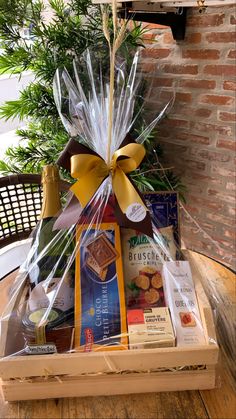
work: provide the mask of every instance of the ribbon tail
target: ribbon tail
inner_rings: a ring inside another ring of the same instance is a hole
[[[69,198],[69,199],[63,211],[58,217],[55,222],[53,226],[53,231],[58,230],[66,229],[71,227],[72,225],[77,223],[78,222],[81,215],[83,209],[82,208],[77,198],[73,195]]]
[[[134,229],[141,232],[146,235],[153,237],[153,231],[150,213],[147,208],[145,202],[140,193],[130,179],[121,169],[117,168],[115,175],[113,177],[113,190],[115,195],[116,201],[115,211],[117,220],[119,225],[123,227],[130,228]],[[142,209],[146,210],[146,215],[144,212],[144,216],[141,221],[136,221],[127,216],[126,209],[133,204],[141,204],[144,208]]]
[[[70,189],[72,191],[79,201],[83,209],[84,208],[85,208],[88,203],[89,203],[100,186],[105,179],[107,177],[108,173],[101,169],[101,168],[98,163],[97,165],[84,176],[79,179]]]

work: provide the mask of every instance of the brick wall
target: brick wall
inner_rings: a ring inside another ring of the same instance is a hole
[[[188,210],[207,234],[199,231],[186,216],[182,214],[182,235],[186,246],[208,255],[233,267],[233,257],[235,246],[235,165],[235,107],[236,67],[235,63],[236,53],[235,43],[236,39],[235,26],[236,20],[234,6],[208,8],[205,14],[199,14],[197,9],[189,9],[188,14],[186,36],[184,41],[174,42],[169,28],[150,25],[151,32],[146,35],[146,43],[147,49],[143,51],[143,69],[146,73],[148,78],[153,78],[151,106],[158,108],[160,97],[164,101],[175,89],[176,95],[175,103],[167,119],[163,120],[158,128],[158,140],[162,145],[165,152],[165,164],[175,166],[175,171],[181,175],[184,183],[188,189],[186,196]],[[220,246],[215,245],[209,238],[208,233]]]

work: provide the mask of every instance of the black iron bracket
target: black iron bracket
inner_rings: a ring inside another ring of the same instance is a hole
[[[170,27],[175,40],[184,40],[185,37],[186,23],[187,8],[182,8],[177,12],[152,12],[138,11],[132,10],[132,3],[123,3],[122,8],[119,12],[119,17],[133,20],[142,22],[153,23],[162,25]]]

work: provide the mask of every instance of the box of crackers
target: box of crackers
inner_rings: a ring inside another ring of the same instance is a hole
[[[89,352],[92,350],[102,350],[127,349],[126,305],[125,300],[121,252],[120,231],[119,226],[114,222],[109,223],[102,223],[98,226],[84,225],[77,226],[77,241],[80,250],[77,254],[76,259],[75,318],[75,349]]]

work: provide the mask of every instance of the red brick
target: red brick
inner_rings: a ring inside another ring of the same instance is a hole
[[[228,58],[230,58],[235,59],[236,57],[236,50],[230,50],[228,54]]]
[[[229,96],[211,95],[202,95],[200,99],[200,102],[210,104],[222,106],[225,105],[232,105],[234,102],[234,98]]]
[[[193,195],[189,196],[188,194],[188,201],[193,201],[195,205],[202,207],[206,207],[213,210],[221,210],[223,207],[223,203],[221,204],[218,203],[220,202],[214,202],[210,200],[208,200],[204,198],[200,198]]]
[[[218,32],[207,33],[206,36],[206,40],[210,43],[222,43],[235,42],[236,40],[236,36],[235,32],[222,32],[216,31]]]
[[[163,40],[162,38],[164,44],[175,44],[176,42],[173,37],[171,32],[166,32],[165,34],[164,32],[163,38]]]
[[[176,95],[176,100],[177,102],[190,103],[192,99],[192,95],[191,93],[187,93],[177,92]]]
[[[145,28],[148,28],[149,30],[154,29],[168,29],[168,26],[166,26],[158,24],[152,23],[148,23],[144,22]]]
[[[236,236],[236,232],[232,230],[228,230],[224,229],[223,232],[224,236],[232,239],[235,240]]]
[[[221,176],[228,177],[234,177],[236,174],[236,172],[233,170],[228,169],[230,168],[220,167],[217,162],[217,164],[212,164],[212,173],[216,173]]]
[[[173,127],[188,127],[189,123],[189,121],[177,119],[172,119],[169,117],[167,117],[162,123],[162,125],[165,125]]]
[[[150,33],[145,33],[143,37],[142,36],[142,41],[146,44],[151,44],[155,42],[156,34]]]
[[[189,116],[192,118],[194,116],[200,117],[207,118],[212,114],[212,110],[211,110],[207,108],[197,108],[197,109],[184,104],[175,102],[174,108],[173,109],[173,113],[174,111],[175,115],[179,115],[182,118],[184,114],[184,117]],[[197,104],[195,103],[194,103],[195,105]]]
[[[159,127],[159,135],[163,138],[161,139],[165,139],[165,140],[170,138],[171,136],[169,128],[168,130],[165,124],[165,127],[162,123]]]
[[[234,192],[236,189],[236,183],[234,182],[227,182],[226,185],[226,189],[229,191]]]
[[[232,81],[224,81],[223,85],[223,89],[225,90],[229,90],[236,91],[236,82]]]
[[[168,150],[175,153],[175,155],[185,155],[183,154],[189,149],[181,144],[175,144],[166,142],[166,139],[163,139],[163,148],[166,150]],[[161,132],[160,135],[158,137],[159,142],[161,142]],[[167,154],[168,156],[168,153]]]
[[[185,40],[186,44],[197,44],[201,42],[201,33],[190,33],[185,36]]]
[[[230,22],[233,26],[234,25],[236,24],[236,17],[232,15],[230,17]]]
[[[196,114],[194,115],[200,117],[209,118],[211,116],[212,112],[211,110],[203,108],[200,108],[196,110],[194,114]]]
[[[175,138],[179,140],[182,140],[187,141],[190,143],[195,143],[200,144],[209,145],[210,141],[208,137],[197,135],[192,134],[192,132],[185,133],[183,132],[180,133],[178,132],[175,133]]]
[[[216,82],[213,80],[199,80],[189,79],[187,80],[181,80],[179,83],[180,87],[194,88],[201,89],[214,89],[216,85]]]
[[[234,208],[230,207],[227,207],[226,209],[229,215],[235,217],[236,215],[236,208],[232,207]]]
[[[172,87],[173,81],[174,80],[170,78],[155,77],[155,79],[153,81],[153,87],[159,87],[157,86],[164,87]]]
[[[232,226],[232,222],[231,218],[225,217],[223,215],[215,213],[209,213],[205,215],[207,216],[207,218],[217,222],[225,225]]]
[[[219,59],[220,57],[220,52],[219,50],[207,49],[195,50],[183,50],[182,53],[182,57],[185,58],[189,58],[194,60],[197,59]]]
[[[229,203],[229,202],[233,204],[235,203],[235,198],[234,196],[230,196],[228,192],[223,193],[216,190],[210,189],[208,189],[208,194],[209,196],[213,196],[217,198],[218,199],[223,200],[225,202]]]
[[[214,14],[210,15],[206,13],[206,14],[191,16],[188,17],[187,24],[188,26],[201,27],[206,27],[213,26],[213,27],[222,25],[224,23],[224,19],[225,15],[223,13],[219,14]]]
[[[222,148],[234,151],[236,150],[236,145],[235,141],[233,141],[222,139],[218,139],[216,146],[219,148]]]
[[[209,161],[227,162],[230,161],[230,155],[227,155],[223,153],[218,153],[213,151],[207,150],[202,149],[193,154],[197,154],[199,157]]]
[[[171,50],[170,49],[166,49],[162,48],[161,49],[147,48],[142,51],[142,55],[143,57],[152,58],[164,58],[168,57],[171,52]]]
[[[185,168],[188,168],[192,170],[194,169],[202,171],[204,171],[206,167],[206,164],[203,162],[198,161],[190,159],[184,159],[181,155],[181,161]]]
[[[206,65],[204,68],[204,73],[209,75],[218,76],[235,76],[236,70],[236,65]]]
[[[174,96],[173,91],[164,90],[164,88],[161,92],[159,88],[157,91],[158,98],[165,101],[165,104],[172,99],[173,99]],[[163,103],[161,103],[161,107],[163,108]],[[154,90],[153,95],[155,92]]]
[[[199,182],[207,182],[215,185],[222,185],[222,183],[223,183],[221,179],[212,177],[211,176],[192,172],[190,176],[189,175],[189,179],[195,183],[196,181]],[[189,183],[191,183],[190,181]]]
[[[168,64],[163,67],[163,69],[166,73],[177,74],[189,74],[194,75],[198,74],[198,66],[196,65],[186,65]]]
[[[234,244],[232,242],[226,241],[222,239],[222,236],[212,236],[212,239],[216,241],[220,246],[224,246],[224,247],[232,249],[234,252],[235,248],[234,250]]]
[[[155,63],[149,63],[143,62],[141,66],[142,67],[142,71],[144,72],[151,73],[156,71],[157,69],[157,64]]]
[[[236,115],[235,113],[223,112],[219,112],[219,118],[221,121],[234,122],[236,121]]]
[[[224,135],[231,136],[232,132],[232,128],[229,126],[224,126],[216,124],[208,124],[200,122],[194,122],[192,121],[190,125],[190,127],[193,131],[194,130],[205,132],[216,132],[220,134],[220,135]]]

